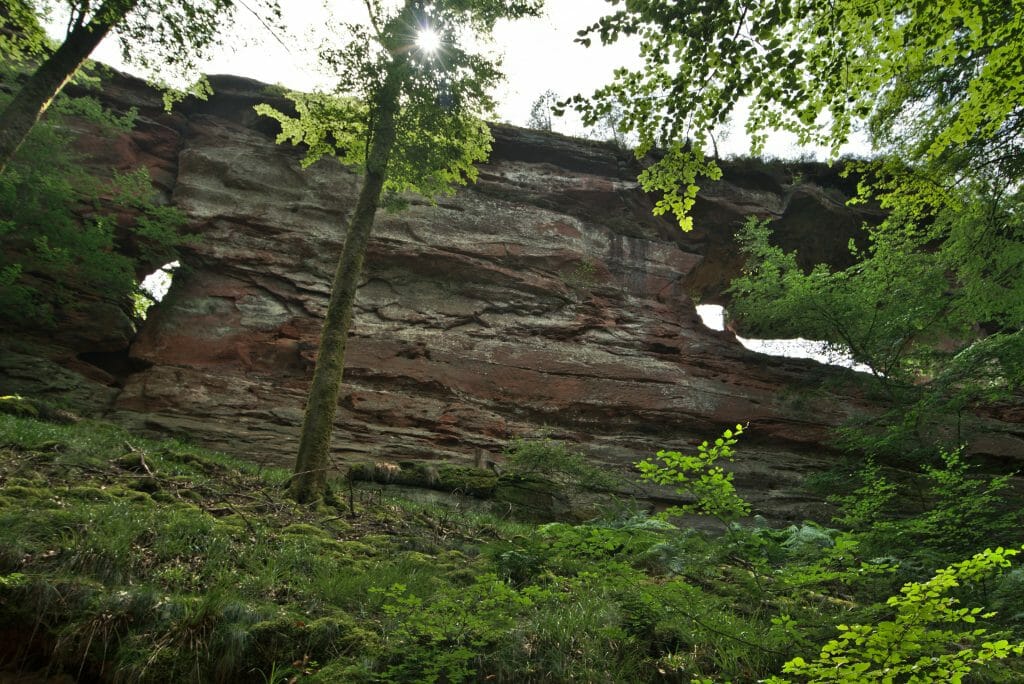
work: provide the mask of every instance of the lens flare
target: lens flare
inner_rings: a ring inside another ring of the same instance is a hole
[[[419,32],[416,41],[417,47],[424,52],[429,53],[433,53],[440,49],[442,42],[441,37],[436,31],[429,27],[424,27]]]

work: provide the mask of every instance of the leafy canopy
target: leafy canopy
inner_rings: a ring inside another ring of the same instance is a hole
[[[5,9],[0,9],[0,54],[8,64],[19,64],[30,58],[37,56],[47,43],[47,38],[33,5],[27,0],[7,0]]]
[[[168,83],[193,73],[210,48],[221,45],[239,11],[252,13],[272,31],[279,30],[282,21],[279,0],[113,0],[99,2],[84,0],[16,0],[13,4],[12,23],[38,27],[39,23],[50,18],[66,19],[67,33],[84,26],[98,16],[116,17],[112,33],[117,38],[124,61],[141,68],[157,82]],[[37,53],[46,51],[46,35],[40,30],[22,36],[17,46],[20,50]]]
[[[685,229],[689,224],[685,214],[696,193],[694,180],[698,174],[717,178],[717,168],[703,156],[713,130],[726,122],[743,97],[751,100],[747,130],[758,153],[772,129],[795,132],[800,142],[827,145],[835,155],[857,126],[867,123],[878,149],[913,153],[904,160],[933,160],[984,141],[1011,140],[1019,147],[1024,87],[1024,68],[1020,59],[1024,42],[1024,16],[1013,2],[894,0],[867,3],[857,0],[646,0],[625,3],[609,0],[620,9],[580,32],[579,42],[589,46],[595,39],[608,44],[630,35],[640,39],[641,68],[618,68],[612,82],[587,98],[578,95],[567,101],[592,125],[616,106],[622,107],[625,126],[639,133],[638,157],[660,146],[665,155],[645,172],[644,187],[665,194],[658,211],[673,211]]]
[[[374,129],[373,98],[382,91],[388,73],[401,69],[399,109],[396,118],[397,134],[385,175],[385,193],[393,196],[409,190],[427,197],[452,193],[454,185],[475,181],[477,174],[474,163],[485,160],[490,150],[491,133],[481,118],[493,110],[494,102],[488,92],[503,78],[495,61],[487,55],[472,52],[463,46],[466,34],[488,35],[497,20],[535,14],[540,8],[540,0],[447,0],[405,3],[411,11],[387,17],[383,3],[376,0],[367,3],[371,18],[370,25],[345,24],[346,44],[342,48],[322,47],[321,56],[338,77],[334,93],[288,93],[295,106],[295,116],[261,103],[256,112],[280,121],[282,129],[277,141],[307,145],[306,167],[325,156],[333,156],[344,164],[357,169],[365,165]],[[442,43],[437,51],[427,51],[416,45],[419,31],[426,28],[433,30]]]
[[[736,236],[747,259],[742,275],[732,281],[730,315],[750,334],[768,337],[806,337],[825,341],[834,348],[848,351],[856,361],[871,367],[892,410],[880,420],[881,433],[867,425],[845,430],[847,444],[873,452],[912,455],[919,447],[940,444],[952,449],[972,440],[976,428],[962,416],[965,407],[1013,399],[1024,385],[1024,317],[1020,308],[1024,294],[1024,227],[1018,215],[1005,211],[987,212],[987,218],[1003,215],[1004,222],[992,223],[982,217],[981,201],[961,212],[943,211],[923,230],[910,223],[899,226],[894,215],[882,225],[869,230],[870,243],[864,251],[854,250],[855,264],[839,271],[823,263],[804,273],[795,256],[772,244],[769,224],[752,218]]]
[[[846,348],[856,361],[867,365],[883,377],[911,381],[915,372],[929,366],[933,355],[931,344],[954,328],[963,333],[967,323],[962,315],[956,326],[951,319],[957,306],[949,295],[943,260],[937,254],[904,249],[905,241],[881,230],[874,230],[867,252],[854,251],[858,263],[844,270],[835,271],[820,263],[807,273],[798,265],[795,252],[787,253],[772,243],[769,222],[750,218],[736,238],[746,259],[743,275],[733,280],[730,290],[734,297],[729,313],[751,334],[792,338],[803,336],[828,342],[835,348]]]

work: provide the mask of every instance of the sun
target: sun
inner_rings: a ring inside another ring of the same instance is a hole
[[[424,52],[429,53],[433,53],[440,49],[442,42],[441,36],[433,29],[429,27],[423,27],[419,32],[417,36],[416,43],[417,47]]]

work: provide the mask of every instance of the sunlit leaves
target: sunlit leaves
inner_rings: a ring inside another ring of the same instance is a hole
[[[656,216],[671,212],[676,218],[683,230],[690,230],[692,226],[692,219],[689,215],[699,189],[696,183],[698,176],[702,175],[711,179],[721,178],[721,172],[715,163],[700,154],[676,144],[671,146],[665,153],[663,157],[643,170],[638,179],[642,188],[648,192],[661,192],[661,198],[656,202],[653,212]]]
[[[40,22],[38,13],[32,3],[25,0],[6,0],[4,12],[0,13],[0,55],[3,59],[3,69],[22,64],[27,60],[39,56],[47,45],[48,39]]]
[[[698,445],[696,454],[686,454],[676,451],[660,450],[655,457],[635,463],[642,479],[661,485],[674,486],[677,493],[693,499],[693,503],[671,508],[665,514],[694,513],[711,516],[727,525],[750,513],[750,505],[736,493],[733,483],[733,473],[725,470],[721,463],[734,460],[733,448],[744,431],[743,425],[737,424],[734,429],[728,429],[710,445],[706,440]]]
[[[977,666],[995,660],[1024,655],[1024,643],[1012,643],[1006,639],[984,640],[987,629],[973,627],[977,621],[994,617],[980,608],[961,607],[959,600],[952,595],[962,585],[984,582],[1010,566],[1010,559],[1021,552],[1016,549],[985,549],[967,560],[955,563],[939,571],[929,581],[905,583],[899,594],[889,598],[887,604],[894,614],[892,618],[872,625],[856,624],[837,625],[838,635],[824,645],[816,659],[809,661],[801,657],[792,658],[783,667],[783,672],[805,681],[855,684],[868,681],[959,682]],[[765,682],[783,684],[792,680],[773,676]]]
[[[1024,88],[1024,14],[1012,3],[979,3],[972,0],[890,0],[868,3],[857,0],[648,0],[615,5],[618,10],[580,32],[579,43],[612,43],[628,35],[639,38],[642,68],[617,70],[612,83],[587,98],[577,96],[568,101],[591,124],[614,103],[625,108],[624,122],[640,136],[639,157],[654,147],[690,146],[696,159],[707,152],[708,136],[729,117],[743,97],[751,100],[747,129],[757,153],[773,129],[794,132],[801,143],[826,145],[835,155],[857,127],[869,125],[878,149],[899,152],[907,162],[934,160],[964,146],[1009,135],[1019,149]],[[680,173],[677,182],[686,188],[698,167],[692,163],[662,166],[666,176],[654,188],[667,194],[659,209],[686,212],[686,203],[668,189],[667,173]]]
[[[87,0],[37,0],[30,3],[36,16],[45,16],[55,8],[63,6],[69,14],[70,26],[87,23],[101,14],[114,23],[114,34],[118,39],[124,59],[143,68],[159,81],[168,82],[194,71],[201,58],[209,48],[220,44],[238,13],[242,11],[254,14],[265,25],[273,29],[280,29],[281,12],[278,0],[248,0],[244,4],[233,0],[108,0],[104,2],[91,2]],[[20,0],[15,5],[27,4]]]
[[[276,119],[282,127],[275,142],[306,146],[306,154],[301,165],[307,167],[325,156],[335,156],[343,163],[350,166],[361,164],[365,158],[368,133],[369,109],[367,102],[350,97],[336,97],[320,93],[311,94],[292,92],[287,95],[294,103],[297,116],[293,117],[283,113],[264,103],[255,106],[256,113]]]
[[[328,155],[357,170],[365,163],[373,133],[374,100],[381,91],[386,73],[401,74],[400,96],[395,122],[397,136],[389,158],[384,189],[388,196],[410,191],[429,197],[452,192],[454,186],[476,180],[475,163],[485,160],[490,150],[490,132],[480,119],[494,107],[488,92],[501,78],[499,70],[488,58],[466,51],[459,44],[460,31],[475,27],[487,28],[500,16],[516,16],[535,6],[533,2],[462,1],[426,3],[421,18],[410,22],[398,16],[387,20],[379,6],[375,12],[379,26],[347,26],[348,41],[344,47],[322,49],[322,55],[338,76],[337,94],[288,94],[295,103],[297,116],[290,116],[261,103],[256,110],[281,122],[282,129],[277,141],[308,146],[304,166]],[[418,21],[427,18],[443,45],[428,58],[415,49]]]

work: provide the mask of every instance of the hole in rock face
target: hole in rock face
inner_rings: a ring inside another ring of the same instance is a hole
[[[180,265],[180,261],[174,261],[164,265],[143,279],[140,285],[142,289],[148,293],[155,302],[161,301],[169,289],[172,281],[174,272]]]
[[[174,261],[166,264],[144,278],[139,285],[140,292],[136,295],[135,304],[135,312],[139,319],[145,319],[148,309],[154,304],[161,301],[167,293],[172,283],[174,271],[180,266],[180,261]]]
[[[736,335],[736,339],[747,349],[769,355],[793,358],[807,358],[826,364],[849,368],[861,372],[872,373],[870,367],[856,362],[845,349],[836,349],[824,342],[801,338],[789,339],[749,339]],[[705,326],[713,330],[721,331],[725,330],[725,309],[718,305],[697,305],[697,312]]]

